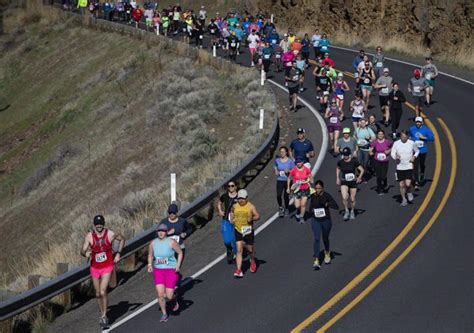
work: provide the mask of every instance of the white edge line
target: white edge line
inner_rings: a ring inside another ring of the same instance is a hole
[[[445,72],[439,71],[439,74],[458,80],[471,85],[474,85],[474,82],[472,82],[468,80]],[[384,58],[386,59],[395,62],[396,62],[412,66],[413,66],[418,68],[422,66],[412,63],[392,58],[386,57]],[[358,50],[344,47],[334,46],[331,45],[330,47],[337,49],[349,51],[358,53],[360,51]],[[371,55],[374,53],[370,53],[366,52],[366,54]]]
[[[321,166],[326,154],[328,142],[328,134],[326,125],[324,119],[316,109],[301,97],[297,97],[313,114],[317,119],[321,127],[323,139],[320,152],[312,171],[313,177]],[[158,303],[157,299],[154,300],[146,304],[114,324],[107,330],[103,330],[102,332],[109,332],[125,323],[151,307]],[[210,269],[225,258],[226,254],[224,253],[205,266],[197,272],[189,277],[192,281]],[[258,234],[266,228],[278,218],[278,213],[276,213],[256,229],[255,234]],[[282,85],[272,80],[266,80],[283,90],[287,91],[288,89]]]

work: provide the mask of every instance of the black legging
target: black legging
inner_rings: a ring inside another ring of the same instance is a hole
[[[377,189],[379,192],[386,188],[387,184],[387,182],[388,162],[380,162],[374,159],[373,161],[374,163],[374,168],[377,180]]]
[[[288,208],[289,204],[289,195],[286,191],[287,185],[287,181],[283,181],[279,180],[277,182],[277,200],[279,207],[281,207]],[[283,196],[283,200],[282,201],[282,194]],[[283,201],[284,200],[284,204],[283,206]]]
[[[400,122],[402,115],[403,110],[395,108],[396,109],[390,108],[390,116],[392,123],[391,122],[392,133],[397,133],[397,130],[400,124]]]
[[[424,176],[425,171],[425,167],[426,157],[427,153],[420,153],[416,159],[415,158],[414,167],[414,178],[415,182],[420,182],[420,180],[419,176],[422,175]]]
[[[304,59],[307,65],[309,61],[310,52],[309,51],[305,51],[301,53],[302,55],[303,61]]]

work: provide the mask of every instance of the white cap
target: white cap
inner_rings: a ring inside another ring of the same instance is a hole
[[[383,72],[389,72],[389,70],[386,66],[383,70]]]
[[[419,116],[415,118],[415,122],[419,122],[423,123],[423,118],[420,116]]]
[[[244,189],[242,189],[238,191],[237,198],[240,199],[240,198],[247,199],[248,195],[247,191]]]
[[[341,72],[339,72],[337,76],[339,77],[343,77],[343,73]]]

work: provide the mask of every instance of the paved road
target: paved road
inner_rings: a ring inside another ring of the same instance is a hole
[[[437,186],[423,213],[419,214],[420,205],[430,190],[430,183],[419,192],[414,204],[402,209],[396,200],[398,192],[393,177],[388,182],[394,186],[386,196],[377,196],[373,190],[374,180],[362,186],[358,196],[359,215],[354,222],[343,222],[340,215],[334,214],[331,246],[335,256],[332,264],[314,272],[311,268],[312,239],[310,225],[298,225],[292,218],[278,219],[257,236],[257,256],[260,262],[259,270],[255,275],[247,272],[243,280],[233,280],[232,267],[221,261],[205,273],[183,295],[183,309],[166,324],[158,324],[159,308],[155,305],[114,329],[113,332],[193,331],[198,332],[289,332],[322,306],[370,264],[405,227],[411,220],[416,222],[406,236],[381,264],[331,308],[305,327],[310,332],[321,327],[337,314],[387,268],[417,236],[428,223],[435,210],[442,205],[442,200],[451,175],[452,157],[447,137],[437,118],[442,118],[450,129],[457,144],[463,143],[466,147],[458,146],[459,161],[454,188],[444,208],[431,229],[405,260],[356,306],[332,326],[331,330],[339,332],[393,332],[472,332],[473,271],[471,261],[473,229],[470,223],[473,213],[468,191],[472,183],[470,144],[474,140],[468,124],[473,122],[469,96],[472,86],[442,76],[437,82],[436,103],[427,112],[439,135],[442,153],[435,158],[441,159],[440,175]],[[264,219],[270,217],[276,209],[271,171],[268,167],[249,188],[251,198],[262,212]],[[307,108],[300,108],[297,113],[286,113],[291,134],[297,126],[304,125],[318,145],[320,141],[317,119]],[[336,160],[328,154],[316,177],[327,182],[327,191],[340,201],[338,190],[334,181]],[[130,281],[115,293],[127,298],[127,290],[138,290],[150,300],[153,292],[152,284],[144,276],[139,282]],[[80,308],[59,319],[65,325],[71,323],[83,331],[95,331],[81,325],[85,319],[76,313],[91,313]],[[349,70],[354,53],[335,50],[332,54],[338,69]],[[411,68],[405,65],[388,62],[394,76],[404,86],[410,76]],[[435,165],[434,148],[431,144],[427,168],[427,179],[433,179]],[[301,96],[315,105],[314,85],[308,74],[308,89]],[[402,127],[411,126],[412,111],[406,107]],[[81,307],[91,309],[95,306],[92,301]],[[132,309],[128,308],[120,314],[122,319]],[[52,331],[59,331],[67,326],[58,325]],[[282,75],[276,75],[274,80],[282,83]],[[247,64],[246,54],[239,57]],[[374,97],[371,104],[378,105]],[[119,301],[116,296],[111,305]]]

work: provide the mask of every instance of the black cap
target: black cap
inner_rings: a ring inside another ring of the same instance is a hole
[[[96,215],[93,220],[93,224],[96,225],[105,225],[105,220],[103,216],[101,215]]]
[[[297,134],[305,133],[305,129],[303,128],[298,128],[297,130]]]
[[[345,147],[344,149],[343,147],[342,154],[343,156],[347,156],[351,155],[351,149],[349,147]]]

